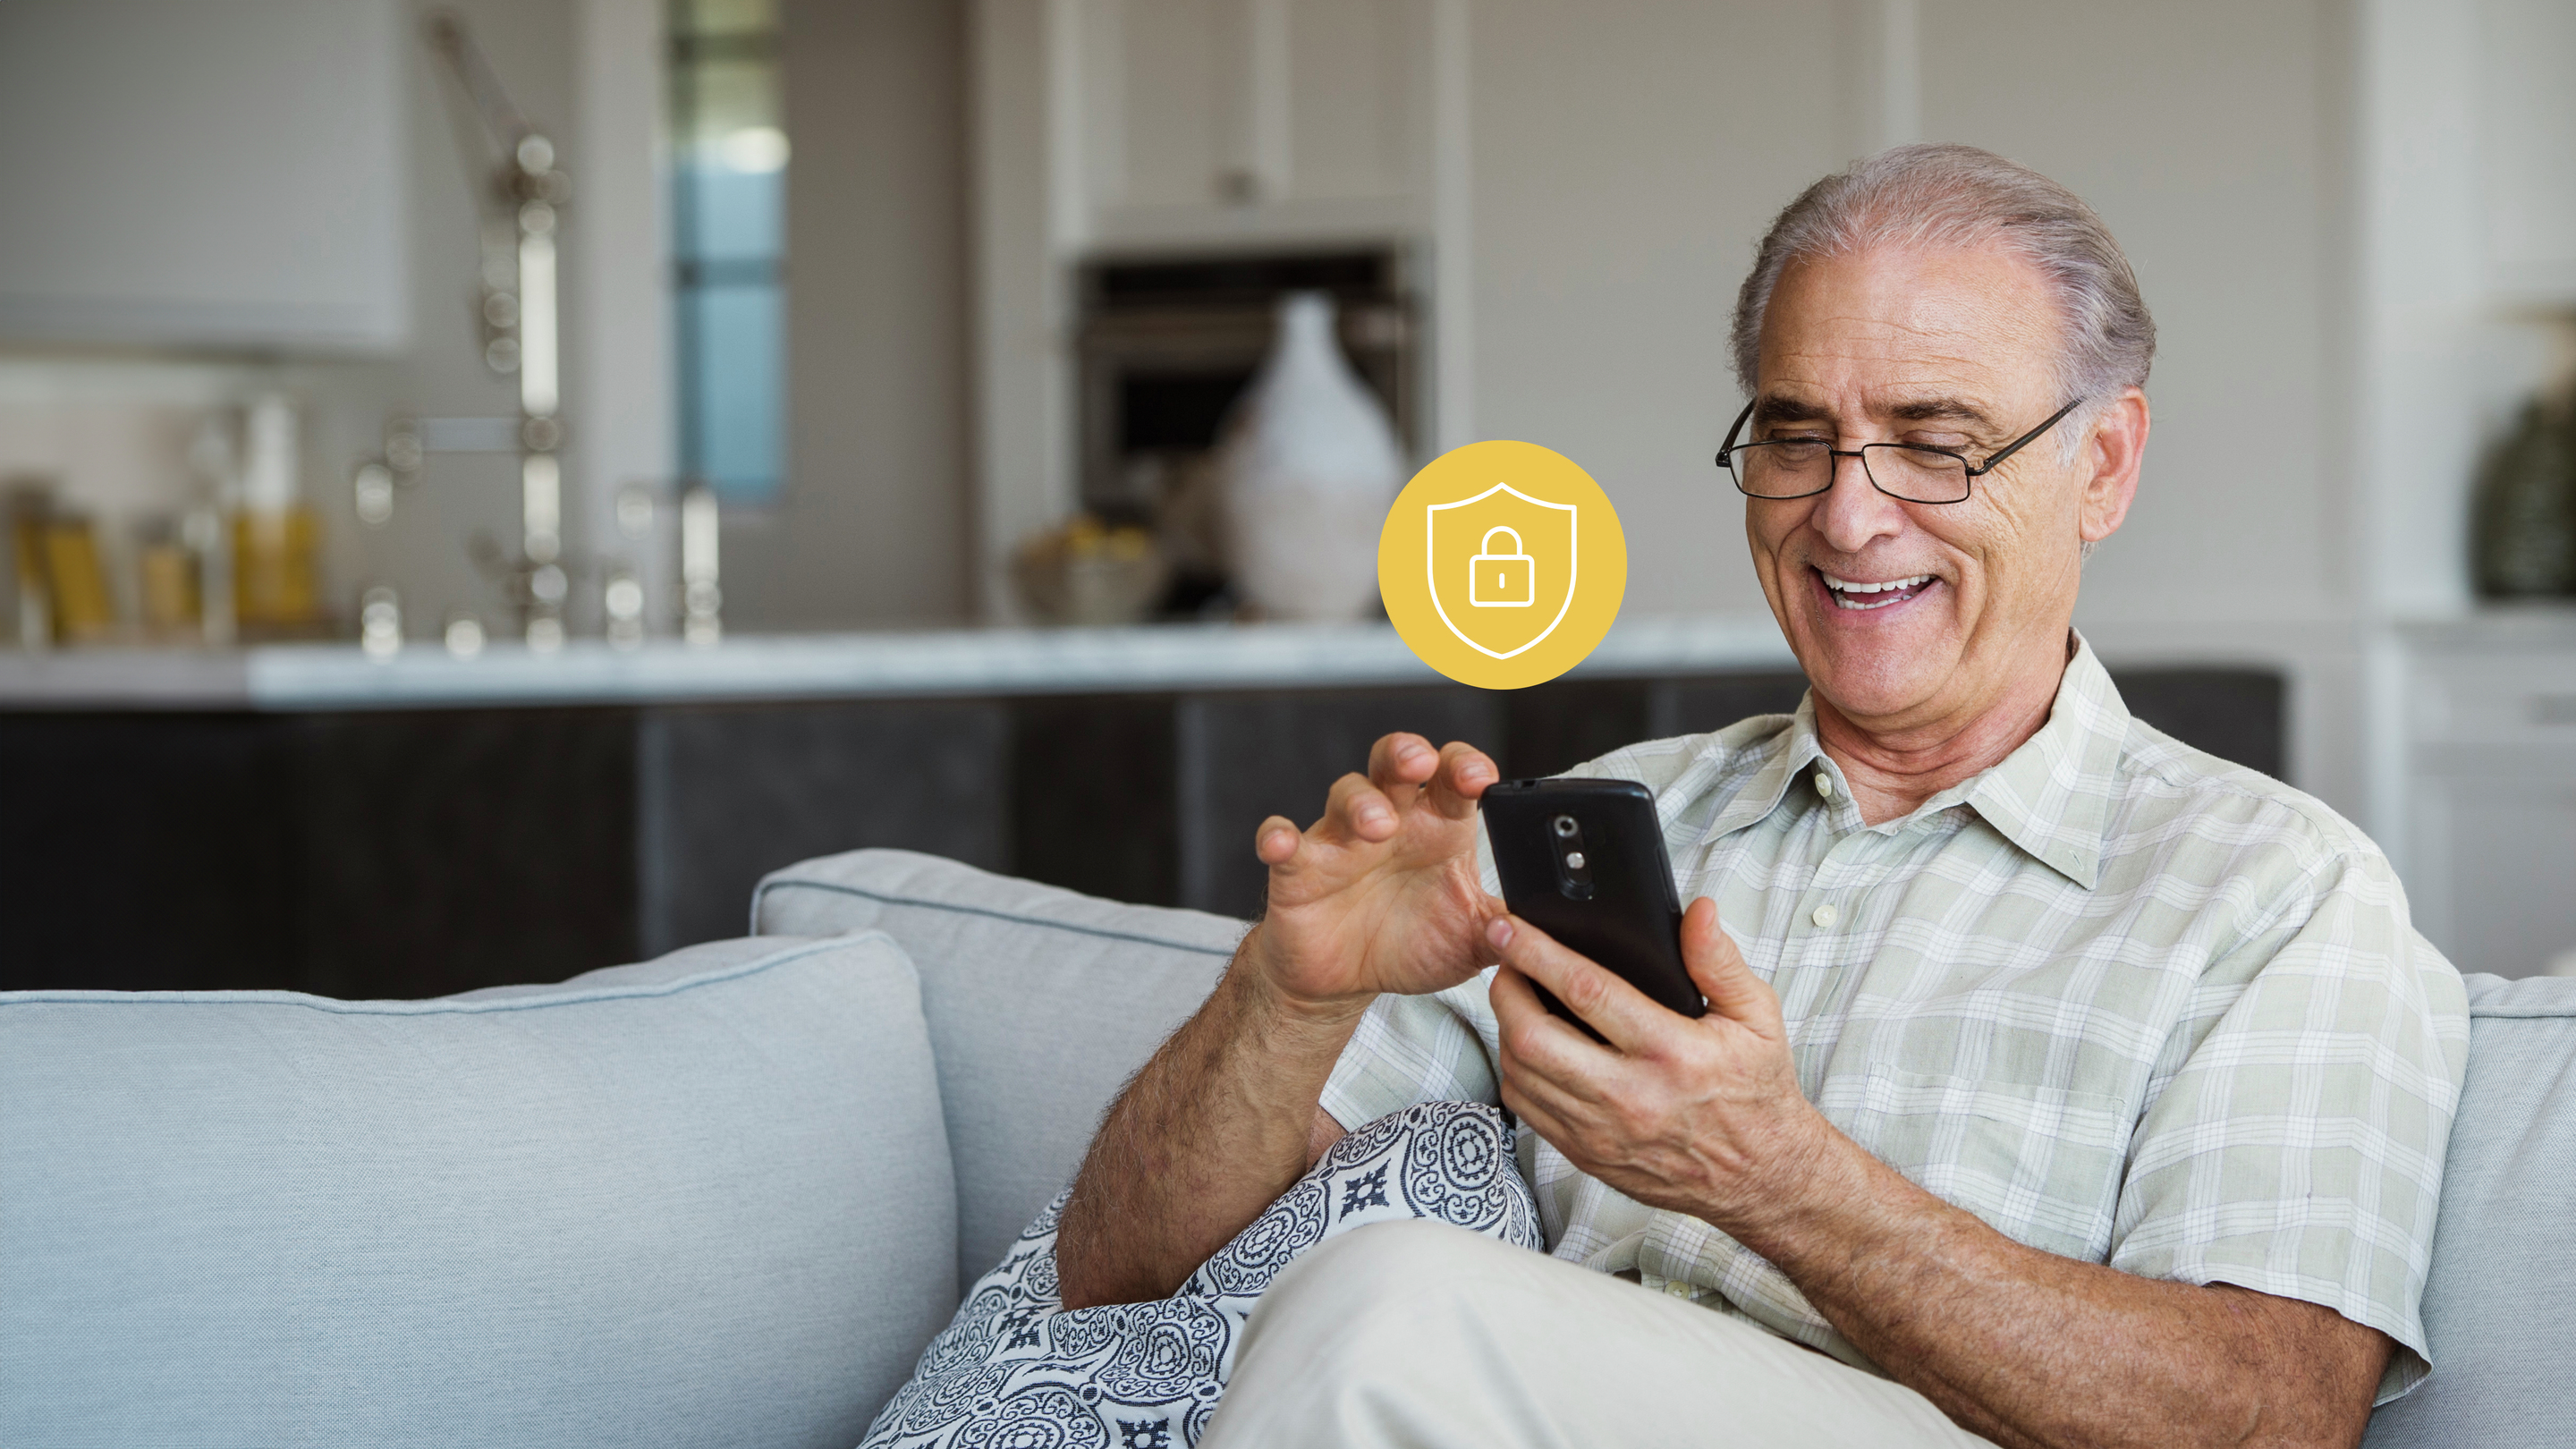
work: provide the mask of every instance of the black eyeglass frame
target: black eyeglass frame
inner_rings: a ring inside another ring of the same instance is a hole
[[[1715,460],[1744,496],[1770,501],[1784,501],[1816,496],[1830,491],[1836,478],[1832,460],[1850,456],[1861,461],[1865,478],[1879,491],[1901,501],[1944,506],[1966,501],[1973,491],[1966,483],[1985,475],[2027,445],[2048,432],[2087,400],[2078,396],[2034,428],[1988,457],[1982,465],[1971,465],[1963,452],[1928,445],[1903,443],[1874,443],[1852,450],[1826,449],[1829,463],[1823,486],[1790,496],[1751,494],[1731,461],[1738,448],[1736,440],[1759,401],[1749,401],[1730,428]],[[1896,448],[1950,458],[1960,463],[1964,471],[1963,491],[1958,498],[1939,500],[1910,499],[1884,488],[1868,470],[1865,452],[1871,447]],[[1745,447],[1764,446],[1775,440],[1759,440],[1741,445]]]

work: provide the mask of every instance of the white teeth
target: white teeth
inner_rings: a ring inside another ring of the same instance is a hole
[[[1931,582],[1935,576],[1927,574],[1885,582],[1862,582],[1842,579],[1818,571],[1831,590],[1835,603],[1842,609],[1859,611],[1881,609],[1903,601],[1893,595],[1906,594]],[[1891,595],[1865,603],[1855,596],[1879,595]]]
[[[1926,574],[1893,581],[1873,583],[1844,580],[1826,573],[1823,577],[1830,588],[1839,593],[1863,594],[1914,589],[1927,583],[1935,576]]]

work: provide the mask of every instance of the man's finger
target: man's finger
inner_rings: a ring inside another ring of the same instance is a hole
[[[1434,774],[1441,757],[1422,736],[1406,732],[1395,732],[1380,737],[1371,748],[1367,768],[1368,778],[1380,791],[1399,804],[1409,804],[1420,786]]]
[[[1501,1102],[1525,1126],[1559,1147],[1574,1138],[1571,1128],[1574,1119],[1583,1113],[1582,1105],[1574,1102],[1558,1089],[1528,1073],[1506,1073],[1498,1083]]]
[[[1439,753],[1437,771],[1430,778],[1428,798],[1432,807],[1447,819],[1462,820],[1471,817],[1483,792],[1500,778],[1499,769],[1484,752],[1462,742],[1452,742]]]
[[[1570,1140],[1571,1135],[1562,1116],[1545,1103],[1537,1100],[1518,1082],[1507,1075],[1498,1085],[1501,1104],[1525,1127],[1551,1143],[1561,1143]]]
[[[1302,834],[1293,822],[1282,816],[1272,815],[1256,829],[1256,855],[1266,866],[1279,867],[1294,859]]]
[[[1597,1077],[1554,1072],[1548,1064],[1522,1056],[1504,1056],[1498,1084],[1517,1094],[1520,1104],[1513,1109],[1549,1136],[1541,1124],[1548,1121],[1568,1123],[1598,1119],[1611,1108],[1606,1085],[1615,1089],[1618,1079],[1615,1069],[1602,1071]],[[1562,1136],[1557,1137],[1559,1148],[1565,1146]]]
[[[1680,1019],[1613,972],[1568,949],[1519,917],[1506,915],[1488,925],[1488,939],[1503,962],[1547,990],[1621,1052],[1632,1052],[1650,1033],[1664,1028],[1655,1018]]]
[[[1369,779],[1355,773],[1342,776],[1330,790],[1324,817],[1318,822],[1317,833],[1328,839],[1354,840],[1375,843],[1390,839],[1400,826],[1397,808]]]
[[[1782,1036],[1780,1011],[1776,994],[1749,967],[1736,944],[1720,925],[1715,900],[1701,896],[1686,910],[1681,927],[1681,950],[1692,979],[1708,1002],[1713,1013],[1753,1028],[1765,1036]]]
[[[1556,1075],[1578,1070],[1600,1070],[1609,1050],[1545,1007],[1528,977],[1506,965],[1495,973],[1488,992],[1505,1058],[1524,1063],[1535,1071]]]

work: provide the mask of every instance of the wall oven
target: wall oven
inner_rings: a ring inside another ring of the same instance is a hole
[[[1337,303],[1339,340],[1354,369],[1384,403],[1407,455],[1419,457],[1421,435],[1419,330],[1404,254],[1394,247],[1351,247],[1291,252],[1102,259],[1082,266],[1079,281],[1078,355],[1080,490],[1084,510],[1107,522],[1140,524],[1154,529],[1174,567],[1173,587],[1160,612],[1167,617],[1222,613],[1232,607],[1218,539],[1214,453],[1232,409],[1273,345],[1278,298],[1295,290],[1327,291]]]

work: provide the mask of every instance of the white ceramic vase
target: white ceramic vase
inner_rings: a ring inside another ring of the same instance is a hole
[[[1278,339],[1230,423],[1222,454],[1224,528],[1233,576],[1242,597],[1267,619],[1357,621],[1377,612],[1376,548],[1387,509],[1403,481],[1403,462],[1386,410],[1348,363],[1335,339],[1335,305],[1324,292],[1298,292],[1280,300]]]

